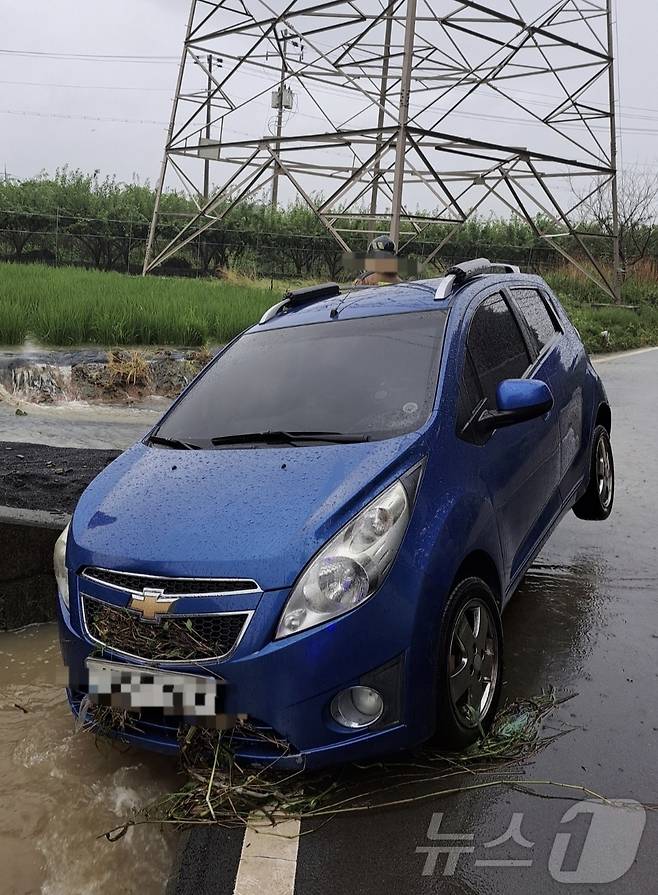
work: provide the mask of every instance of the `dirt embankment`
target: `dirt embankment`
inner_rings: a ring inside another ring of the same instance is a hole
[[[71,513],[82,493],[95,476],[119,455],[120,451],[61,448],[46,445],[0,442],[0,505],[25,509],[36,509],[59,513]]]
[[[106,402],[129,402],[154,394],[174,399],[212,358],[212,354],[205,350],[190,351],[177,354],[166,349],[155,352],[115,350],[108,353],[108,362],[74,364],[71,369],[71,381],[72,391],[79,399]]]
[[[121,404],[130,405],[152,396],[175,398],[212,359],[213,353],[205,349],[189,350],[177,350],[144,348],[137,350],[114,349],[109,351],[99,351],[89,360],[83,351],[70,352],[58,350],[35,357],[31,355],[0,357],[0,388],[6,395],[31,404],[60,404],[70,400],[96,404]]]

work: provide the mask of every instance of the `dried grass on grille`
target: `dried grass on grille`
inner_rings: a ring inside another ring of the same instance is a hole
[[[105,834],[112,839],[121,837],[131,825],[153,822],[178,826],[215,824],[224,827],[271,825],[291,817],[322,823],[334,816],[394,807],[495,786],[526,786],[550,784],[588,792],[583,786],[522,779],[511,767],[532,756],[569,730],[566,725],[547,733],[543,728],[545,718],[572,695],[558,695],[551,690],[531,699],[513,701],[499,713],[491,730],[484,738],[462,753],[446,753],[427,747],[382,762],[347,765],[324,772],[284,771],[273,761],[264,767],[242,764],[235,751],[234,733],[191,727],[181,737],[181,762],[187,781],[181,789],[140,810],[123,825]],[[246,724],[233,729],[281,750],[285,744]]]
[[[140,614],[130,612],[120,608],[114,609],[105,604],[97,603],[102,607],[102,611],[97,611],[92,601],[91,609],[87,609],[87,623],[91,634],[99,641],[123,652],[156,661],[178,661],[191,660],[198,661],[217,656],[217,644],[206,641],[196,632],[190,619],[178,621],[173,618],[166,619],[157,624],[149,624],[144,622]]]

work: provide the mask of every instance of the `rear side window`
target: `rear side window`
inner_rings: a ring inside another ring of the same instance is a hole
[[[531,289],[512,290],[513,298],[527,323],[538,353],[542,351],[545,346],[551,342],[558,330],[541,294],[537,290]]]
[[[473,319],[467,342],[468,351],[490,409],[496,407],[496,387],[502,381],[509,378],[521,378],[530,365],[530,359],[525,341],[517,323],[503,295],[497,294],[486,299],[478,309]]]

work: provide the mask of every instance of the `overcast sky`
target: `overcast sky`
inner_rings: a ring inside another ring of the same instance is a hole
[[[122,180],[156,181],[188,8],[188,0],[77,0],[0,0],[0,170],[21,179],[64,166],[116,175]],[[623,163],[658,172],[658,98],[654,89],[658,79],[658,55],[655,36],[658,25],[658,8],[649,3],[620,4],[621,17],[618,24]],[[47,56],[57,54],[164,57],[162,61],[106,60]],[[262,113],[264,127],[269,113],[265,105]]]

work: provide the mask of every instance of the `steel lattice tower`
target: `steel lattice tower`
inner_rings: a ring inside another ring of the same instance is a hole
[[[611,296],[618,294],[617,162],[612,0],[439,0],[192,0],[144,269],[147,273],[232,211],[241,200],[281,189],[306,202],[336,241],[349,251],[356,236],[349,222],[356,217],[389,227],[401,250],[437,220],[449,225],[448,234],[424,261],[438,260],[445,242],[479,210],[518,216],[568,260],[589,259],[583,269]],[[616,273],[609,277],[591,250],[591,236],[579,224],[584,193],[610,189],[613,219],[611,239]],[[198,212],[167,245],[159,240],[160,198],[173,173],[196,202]],[[209,159],[217,186],[204,196],[203,173]],[[265,120],[271,97],[277,112],[277,129]],[[283,123],[284,90],[288,109],[295,94],[297,104]]]

